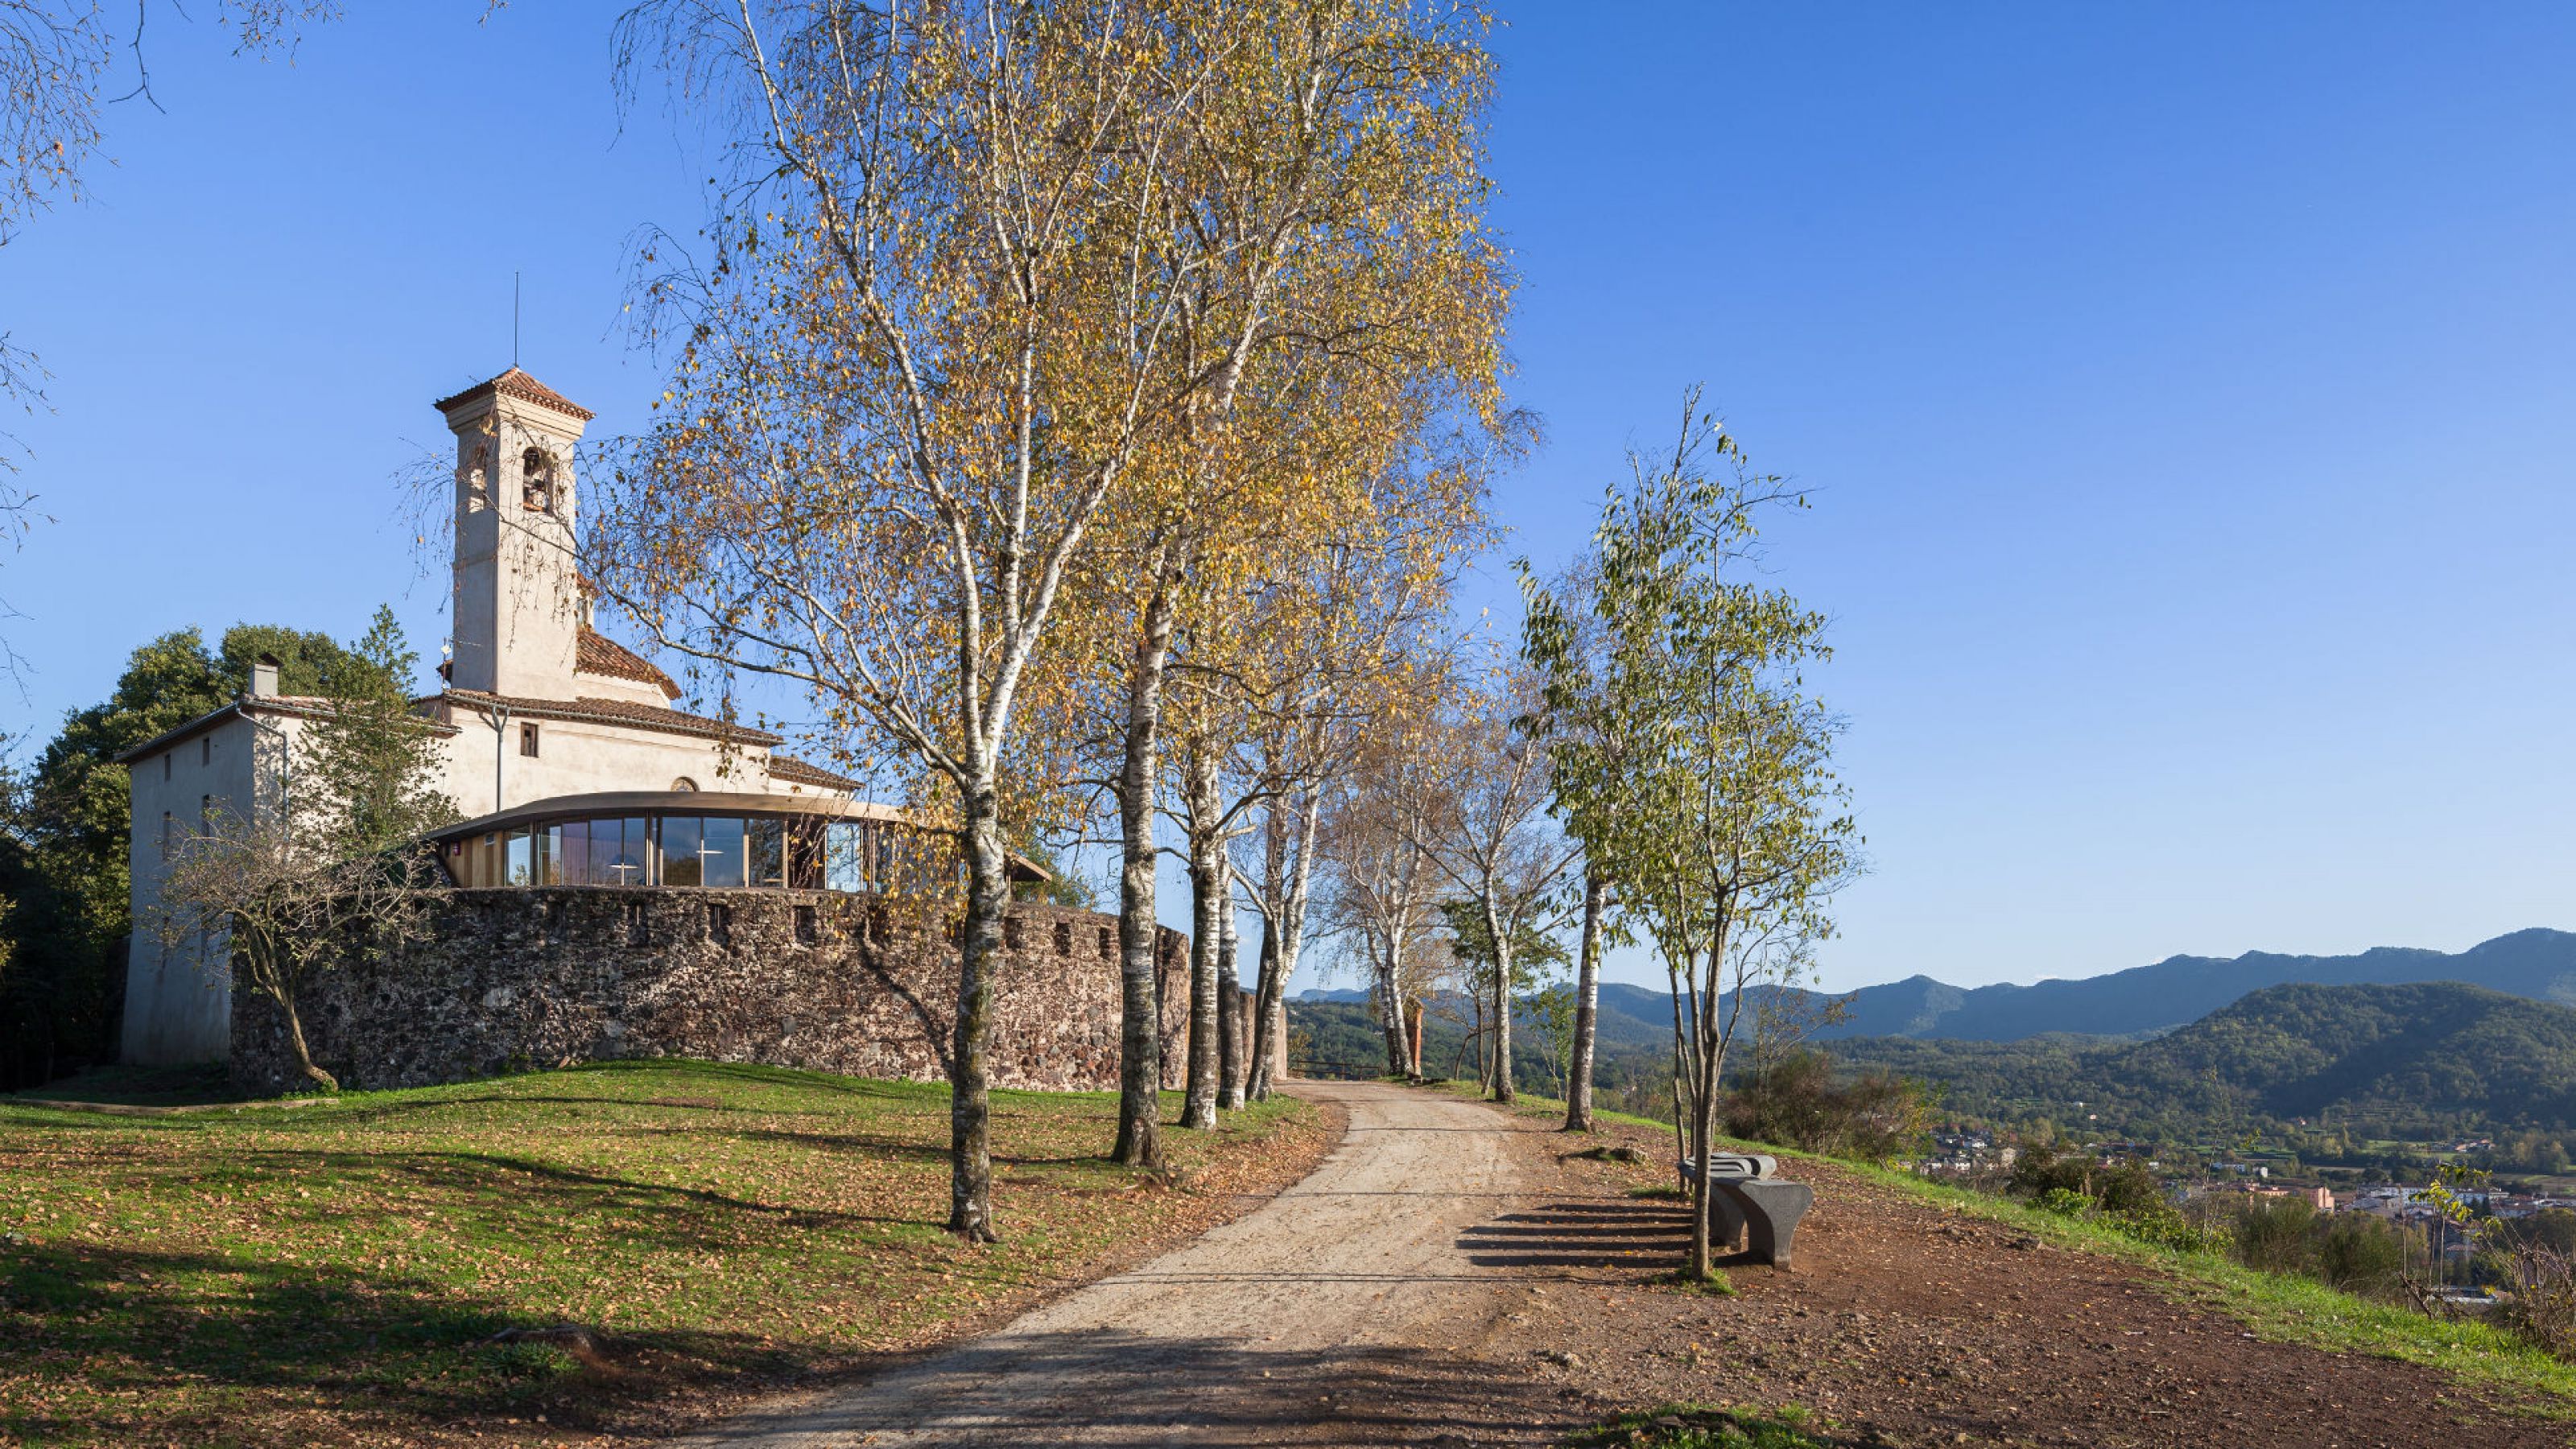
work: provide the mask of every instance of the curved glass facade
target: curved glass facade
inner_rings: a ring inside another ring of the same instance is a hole
[[[655,886],[867,892],[881,889],[892,878],[896,828],[877,822],[794,815],[662,813],[536,820],[447,840],[440,857],[456,885],[472,888],[560,886]]]

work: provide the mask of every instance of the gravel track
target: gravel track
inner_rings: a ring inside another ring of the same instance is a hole
[[[1341,1105],[1350,1115],[1345,1139],[1315,1172],[1259,1209],[1136,1269],[1077,1290],[986,1336],[886,1372],[856,1390],[757,1410],[685,1442],[708,1449],[840,1449],[851,1446],[1425,1443],[1425,1424],[1487,1421],[1506,1386],[1461,1376],[1453,1354],[1426,1347],[1494,1314],[1495,1282],[1512,1274],[1471,1261],[1465,1235],[1527,1194],[1529,1175],[1510,1120],[1474,1103],[1379,1084],[1298,1083],[1300,1096]]]

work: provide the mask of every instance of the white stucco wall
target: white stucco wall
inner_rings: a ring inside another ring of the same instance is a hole
[[[450,665],[456,687],[536,698],[571,698],[577,633],[582,610],[572,553],[578,496],[571,463],[584,426],[575,418],[498,393],[461,404],[445,417],[456,437],[454,593]],[[553,481],[546,510],[525,507],[523,459],[532,448],[548,457]]]
[[[164,813],[168,814],[173,849],[203,830],[201,813],[276,807],[275,791],[292,787],[281,763],[302,719],[265,710],[249,716],[233,715],[155,755],[131,762],[130,903],[132,925],[120,1059],[140,1065],[175,1065],[223,1060],[229,1052],[231,993],[226,939],[165,941],[159,928],[161,890],[167,869],[162,837]]]
[[[573,794],[670,789],[682,777],[704,790],[769,792],[766,747],[738,744],[729,755],[714,740],[605,724],[511,716],[497,734],[489,715],[459,708],[448,717],[459,731],[447,741],[449,767],[446,784],[462,816],[472,818],[537,800]],[[521,726],[527,722],[539,727],[539,754],[532,758],[520,753]]]
[[[585,612],[571,551],[579,495],[571,461],[583,430],[582,418],[488,387],[454,398],[445,418],[457,438],[451,677],[453,688],[568,704],[587,698],[667,708],[662,690],[653,684],[575,670]],[[231,999],[224,941],[165,946],[157,923],[164,873],[161,821],[168,811],[179,840],[198,833],[201,802],[209,798],[238,810],[274,808],[294,784],[284,762],[304,721],[277,705],[244,701],[241,713],[219,716],[162,751],[132,761],[133,809],[129,846],[134,934],[129,956],[122,1057],[140,1065],[220,1060],[229,1054]],[[448,694],[430,708],[456,731],[445,739],[444,783],[461,817],[472,818],[543,799],[596,793],[669,790],[682,778],[704,791],[828,794],[771,780],[768,748],[625,724],[511,716],[498,721]],[[524,506],[522,457],[533,446],[552,459],[552,508]],[[520,752],[523,723],[538,725],[537,755]]]
[[[307,722],[295,715],[254,705],[131,765],[133,811],[129,836],[130,904],[134,929],[129,949],[121,1057],[142,1066],[220,1061],[230,1053],[231,989],[225,940],[165,942],[157,926],[166,865],[161,838],[163,813],[170,812],[174,847],[201,831],[200,811],[210,796],[213,810],[279,809],[295,783],[284,761]],[[486,715],[458,708],[448,716],[458,731],[443,740],[447,766],[444,784],[460,815],[470,818],[541,799],[595,793],[669,789],[683,777],[705,791],[823,794],[770,779],[767,748],[618,725],[539,719],[539,755],[521,755],[518,716],[497,737]],[[496,746],[501,796],[495,805]]]

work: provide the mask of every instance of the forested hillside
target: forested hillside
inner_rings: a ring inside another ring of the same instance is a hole
[[[2354,1152],[2366,1141],[2528,1131],[2559,1135],[2576,1128],[2576,1010],[2457,983],[2267,987],[2168,1035],[2139,1043],[2106,1045],[2058,1036],[2011,1043],[1870,1039],[1833,1042],[1835,1056],[1849,1066],[1885,1067],[1938,1086],[1953,1110],[2005,1120],[2090,1124],[2095,1132],[2177,1142],[2225,1140],[2251,1130],[2297,1128],[2328,1153]]]
[[[2576,1148],[2576,1010],[2458,983],[2275,985],[2163,1036],[2131,1043],[2060,1034],[2004,1042],[1877,1036],[1820,1043],[1846,1071],[1888,1069],[1930,1085],[1951,1113],[2029,1127],[2043,1122],[2070,1135],[2212,1149],[2257,1136],[2327,1160],[2359,1160],[2414,1151],[2374,1145],[2471,1137],[2516,1138],[2499,1148],[2501,1164],[2548,1171]],[[1631,987],[1603,988],[1599,1078],[1605,1096],[1644,1113],[1669,1113],[1669,1026],[1667,997]],[[1302,1069],[1317,1075],[1374,1075],[1383,1069],[1383,1043],[1365,1002],[1304,999],[1291,1004]],[[1516,1020],[1519,1084],[1528,1091],[1558,1090],[1555,1044],[1542,1020],[1526,1012]],[[1434,1010],[1425,1061],[1436,1074],[1474,1074],[1460,1011]]]
[[[2342,957],[2251,952],[2231,959],[2175,955],[2155,964],[2092,977],[1963,989],[1920,976],[1851,992],[1846,1020],[1823,1035],[1843,1037],[1899,1036],[2012,1042],[2055,1033],[2129,1038],[2173,1029],[2224,1007],[2251,990],[2296,983],[2329,985],[2460,982],[2539,1001],[2576,1005],[2576,932],[2531,928],[2500,937],[2455,954],[2389,946]]]

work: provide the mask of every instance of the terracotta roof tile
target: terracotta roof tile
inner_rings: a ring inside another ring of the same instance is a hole
[[[837,774],[808,762],[790,757],[772,754],[769,760],[769,774],[773,780],[837,790],[855,791],[860,788],[860,782]]]
[[[766,746],[780,743],[781,736],[737,723],[702,717],[639,703],[592,698],[549,700],[495,695],[485,691],[452,689],[432,698],[443,699],[483,713],[495,702],[513,714],[531,718],[628,725],[663,732],[726,740],[740,744]]]
[[[580,407],[515,366],[503,374],[435,403],[434,407],[443,412],[451,411],[463,404],[496,394],[531,403],[585,421],[597,416],[590,410]]]
[[[131,764],[151,756],[225,720],[244,714],[274,714],[312,719],[327,718],[333,710],[332,700],[323,696],[243,695],[233,702],[185,722],[112,757],[115,763]],[[454,726],[433,722],[432,729],[441,734],[456,734]],[[414,701],[415,709],[422,702]]]
[[[668,699],[678,699],[683,691],[665,672],[627,648],[584,625],[578,631],[575,668],[579,672],[630,680],[658,687]]]

